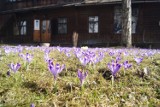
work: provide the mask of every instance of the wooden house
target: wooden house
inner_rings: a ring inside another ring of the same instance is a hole
[[[1,42],[14,43],[39,43],[48,42],[54,45],[59,45],[72,46],[72,38],[73,32],[77,32],[79,36],[78,37],[78,46],[87,45],[91,46],[94,45],[98,46],[102,45],[107,46],[116,45],[120,44],[121,38],[122,23],[121,22],[122,4],[121,0],[0,0],[0,36]],[[150,45],[157,47],[160,46],[160,0],[132,0],[132,31],[133,45],[141,46]]]

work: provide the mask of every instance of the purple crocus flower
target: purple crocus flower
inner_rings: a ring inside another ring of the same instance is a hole
[[[20,54],[20,58],[21,57],[26,61],[29,63],[29,61],[30,63],[33,58],[33,55],[32,55],[28,53],[24,54]]]
[[[32,55],[28,53],[26,53],[26,60],[27,62],[31,62],[32,58],[33,60],[33,55]]]
[[[65,55],[68,57],[71,57],[71,54],[69,52],[65,51]]]
[[[80,79],[81,86],[83,86],[84,81],[86,77],[88,74],[88,72],[83,72],[80,70],[78,70],[78,74],[77,74],[79,79]]]
[[[30,107],[35,107],[35,105],[33,104],[31,104]]]
[[[143,58],[134,58],[138,65],[140,65],[141,61],[142,63]]]
[[[89,64],[90,59],[89,61],[89,57],[88,59],[86,56],[84,57],[79,58],[80,61],[82,65],[86,66],[87,64],[88,62]]]
[[[114,52],[109,52],[109,55],[112,56],[114,55]]]
[[[115,76],[117,72],[118,72],[121,67],[121,65],[116,62],[112,61],[112,63],[108,63],[108,67],[111,71],[112,72],[112,76]]]
[[[60,64],[55,64],[55,66],[51,60],[49,60],[48,63],[48,68],[53,75],[54,75],[54,79],[56,80],[57,76],[65,67],[64,63],[61,67]]]
[[[19,69],[21,65],[19,63],[15,64],[11,63],[12,64],[9,64],[10,69],[13,71],[14,71],[15,74]]]
[[[116,59],[117,62],[121,60],[122,58],[119,56],[117,56]]]
[[[131,63],[130,65],[128,61],[125,61],[123,64],[124,68],[127,69],[131,67],[132,65]]]

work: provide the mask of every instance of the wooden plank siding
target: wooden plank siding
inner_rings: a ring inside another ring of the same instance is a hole
[[[6,5],[2,8],[0,8],[0,10],[6,11],[9,10],[9,11],[20,10],[21,12],[21,9],[33,8],[37,8],[41,7],[45,8],[47,6],[56,6],[68,4],[83,2],[85,0],[22,0],[10,1],[6,0],[6,1],[3,0],[3,5]]]
[[[49,8],[34,10],[30,11],[16,12],[12,15],[13,19],[9,20],[9,23],[4,26],[2,31],[0,28],[1,34],[3,37],[4,41],[9,42],[27,43],[31,43],[35,42],[34,39],[34,21],[35,19],[39,19],[40,21],[45,20],[50,20],[51,22],[51,43],[55,45],[64,44],[72,46],[72,34],[76,31],[79,35],[78,41],[78,45],[87,45],[98,44],[96,45],[102,44],[106,45],[111,44],[120,44],[121,38],[121,34],[118,34],[114,33],[114,8],[119,5],[121,4],[101,4],[103,5],[98,5],[70,6],[53,8]],[[131,6],[136,7],[137,7],[139,11],[138,14],[138,19],[137,23],[136,32],[135,34],[132,34],[133,40],[133,44],[141,44],[145,43],[148,44],[155,43],[159,43],[160,45],[160,13],[159,15],[160,9],[160,3],[138,3]],[[26,20],[27,22],[27,34],[22,36],[22,35],[17,36],[13,35],[13,23],[18,20]],[[67,20],[67,34],[58,34],[53,32],[53,29],[58,26],[56,25],[55,24],[55,20],[56,22],[58,18],[66,18]],[[97,33],[89,33],[88,29],[89,27],[89,22],[88,20],[89,16],[98,16],[99,18],[99,32]],[[27,5],[32,5],[28,3]],[[44,2],[48,2],[50,1],[46,1]],[[44,4],[46,3],[41,3]]]
[[[147,42],[151,43],[154,42],[160,42],[160,27],[159,23],[160,19],[160,4],[153,4],[155,5],[150,5],[150,8],[151,9],[147,8],[149,5],[144,5],[144,9],[145,7],[143,14],[144,22],[143,20],[144,30],[145,35],[144,37],[144,41]]]

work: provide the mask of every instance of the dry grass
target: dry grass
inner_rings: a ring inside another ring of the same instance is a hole
[[[130,49],[112,49],[108,48],[98,49],[87,49],[94,52],[103,52],[105,56],[102,61],[94,65],[88,65],[85,67],[81,65],[80,61],[75,57],[74,52],[75,48],[59,48],[63,51],[58,51],[57,47],[20,47],[22,46],[13,47],[11,52],[7,54],[5,51],[6,46],[1,46],[0,61],[0,107],[29,107],[33,103],[38,107],[102,107],[141,107],[156,107],[160,106],[160,50]],[[126,70],[125,76],[123,66],[118,73],[115,79],[114,86],[111,85],[110,71],[107,67],[108,62],[116,58],[118,52],[122,52],[120,63],[122,64],[124,60],[128,60],[132,65],[131,69]],[[45,49],[49,49],[51,51],[49,55],[50,58],[53,58],[53,62],[67,65],[66,67],[59,75],[56,84],[54,84],[53,76],[49,70],[47,64],[44,60],[44,53]],[[19,57],[19,53],[12,51],[22,48],[21,53],[29,53],[33,54],[33,59],[30,64],[27,71],[23,59]],[[88,70],[88,76],[85,81],[83,89],[80,85],[80,82],[77,76],[77,70],[79,69]],[[11,62],[15,63],[19,62],[21,65],[21,67],[16,74],[11,71],[11,76],[8,76],[6,72],[10,70],[8,66]],[[143,57],[144,58],[141,64],[138,66],[134,60],[134,57]],[[145,74],[143,69],[146,67],[148,68],[149,74]],[[71,57],[67,57],[64,52],[66,51],[71,54]],[[115,52],[114,56],[109,56],[108,52]],[[153,53],[153,55],[149,56],[144,55],[147,53]],[[126,52],[128,52],[128,56],[122,55]],[[7,47],[11,49],[11,46]]]

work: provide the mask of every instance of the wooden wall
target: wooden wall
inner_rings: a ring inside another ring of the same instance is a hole
[[[79,45],[84,44],[99,44],[103,43],[104,44],[113,43],[118,44],[120,43],[121,35],[119,34],[115,34],[113,30],[114,18],[114,4],[110,4],[108,5],[96,5],[84,6],[72,7],[54,8],[31,11],[27,11],[22,13],[17,13],[16,15],[17,19],[24,19],[24,18],[28,21],[27,30],[28,34],[24,37],[16,37],[11,36],[9,37],[13,42],[18,40],[17,39],[17,38],[22,42],[34,42],[33,39],[33,27],[34,27],[33,23],[34,19],[36,19],[45,20],[43,19],[51,20],[51,25],[53,29],[53,25],[54,26],[52,22],[53,22],[59,18],[63,18],[61,17],[67,18],[68,24],[67,26],[68,30],[67,34],[62,35],[58,34],[54,34],[52,31],[51,38],[51,43],[56,44],[72,44],[72,35],[75,30],[79,35],[79,42],[78,40]],[[143,4],[133,4],[134,7],[135,5],[139,9],[137,26],[136,33],[132,35],[133,39],[133,43],[135,44],[152,43],[160,43],[160,24],[159,26],[160,20],[160,13],[159,15],[160,9],[160,3],[148,3]],[[88,33],[88,17],[90,16],[99,16],[99,33],[92,34]]]
[[[32,13],[36,20],[38,18],[42,20],[45,18],[51,20],[51,22],[58,19],[59,18],[67,18],[67,26],[68,30],[67,34],[56,34],[52,33],[52,41],[53,43],[66,44],[72,44],[72,35],[75,30],[79,35],[79,43],[82,44],[87,44],[106,43],[110,43],[108,42],[115,43],[120,42],[120,35],[115,35],[113,32],[113,27],[114,17],[113,13],[114,5],[113,5],[106,6],[94,6],[76,7],[71,7],[67,8],[67,7],[55,9],[53,10],[45,10],[40,12],[36,12]],[[93,34],[88,32],[88,20],[89,16],[98,16],[99,18],[99,33],[93,33]],[[50,25],[53,26],[54,26],[54,24]]]
[[[32,7],[36,8],[41,6],[56,5],[62,5],[70,3],[75,3],[84,1],[82,0],[19,0],[11,2],[12,1],[7,0],[5,1],[3,0],[3,4],[6,6],[1,10],[10,10],[10,11],[19,9],[28,8],[32,8]]]

